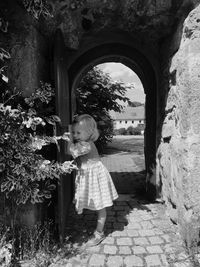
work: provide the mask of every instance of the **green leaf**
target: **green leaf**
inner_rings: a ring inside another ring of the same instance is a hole
[[[5,169],[5,164],[4,163],[0,163],[0,172],[3,172]]]
[[[51,118],[56,122],[61,122],[61,120],[58,116],[54,115],[52,115]]]

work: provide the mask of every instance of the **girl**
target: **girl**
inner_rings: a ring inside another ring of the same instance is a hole
[[[101,161],[94,142],[98,139],[99,135],[96,122],[89,114],[84,114],[77,117],[74,121],[72,125],[72,139],[69,143],[69,150],[72,155],[76,160],[78,168],[75,183],[75,205],[78,215],[82,213],[83,209],[96,210],[98,217],[97,222],[97,226],[92,239],[86,244],[89,246],[94,246],[99,244],[105,237],[103,232],[107,214],[106,213],[106,207],[112,206],[115,199],[119,197],[117,193],[111,177],[108,171]]]

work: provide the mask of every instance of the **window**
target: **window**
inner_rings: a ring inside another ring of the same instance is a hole
[[[127,124],[127,121],[124,122]]]
[[[122,123],[122,121],[119,122]]]
[[[131,122],[134,123],[134,120]]]
[[[139,120],[139,123],[141,123],[141,120]]]

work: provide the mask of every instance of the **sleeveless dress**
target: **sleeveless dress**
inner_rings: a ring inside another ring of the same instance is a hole
[[[78,169],[76,176],[75,183],[75,198],[74,196],[75,206],[78,214],[82,214],[83,209],[98,210],[108,207],[113,205],[113,200],[117,199],[118,195],[111,177],[108,171],[101,161],[95,145],[93,142],[86,142],[82,141],[74,144],[71,144],[69,149],[72,155],[76,160]]]

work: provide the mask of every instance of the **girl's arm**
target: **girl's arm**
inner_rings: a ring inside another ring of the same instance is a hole
[[[69,132],[65,132],[62,136],[62,139],[66,141],[67,142],[66,147],[66,152],[67,154],[71,154],[70,149],[71,144],[72,146],[73,141],[72,128],[70,124],[69,127]]]
[[[89,142],[80,141],[82,142],[75,143],[71,143],[69,149],[73,157],[74,158],[78,157],[82,155],[88,154],[91,150],[91,146]]]

